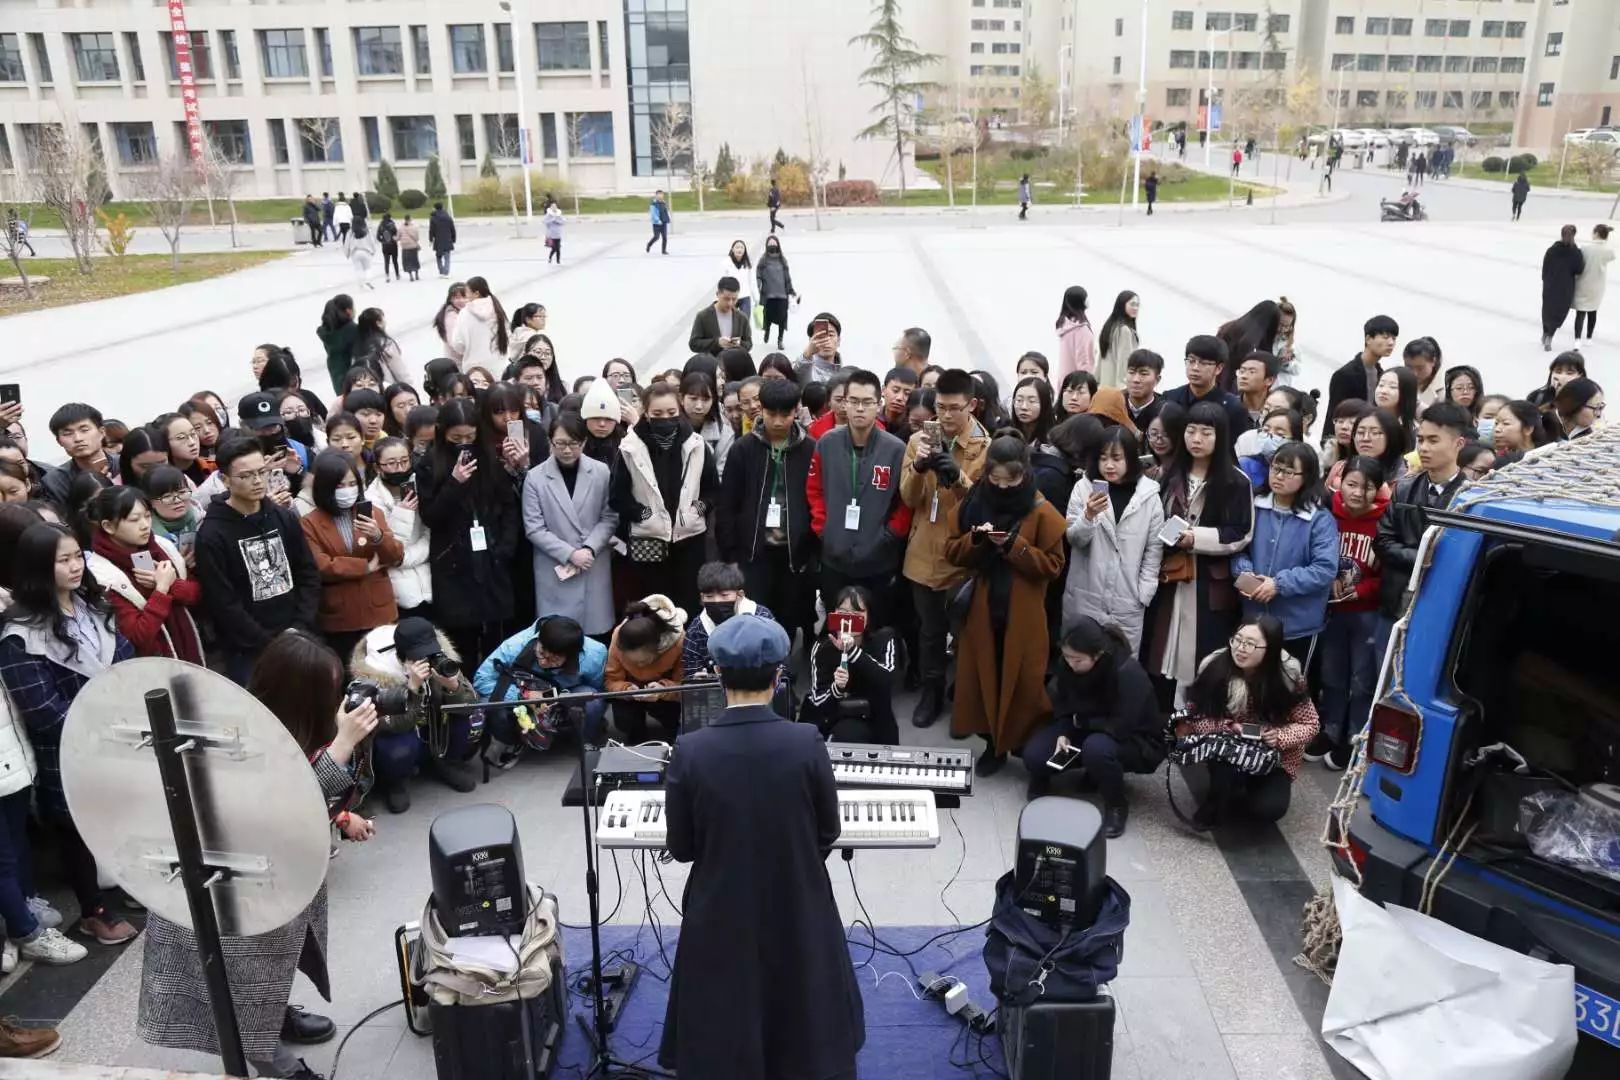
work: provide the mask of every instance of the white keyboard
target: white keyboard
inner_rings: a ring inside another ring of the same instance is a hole
[[[931,790],[968,791],[972,785],[960,771],[936,766],[886,764],[833,761],[832,766],[836,782],[841,786],[871,784]]]
[[[929,790],[942,795],[972,795],[974,760],[970,751],[944,748],[829,742],[826,746],[836,781],[840,787],[894,787],[918,790]]]
[[[941,837],[933,793],[890,790],[841,790],[838,794],[841,834],[835,846],[843,848],[924,848],[937,846]],[[602,808],[596,830],[596,842],[603,848],[664,848],[667,838],[664,791],[641,789],[610,792]]]

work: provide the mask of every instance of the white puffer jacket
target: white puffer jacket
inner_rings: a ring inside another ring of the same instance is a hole
[[[452,346],[463,372],[477,365],[498,373],[504,369],[506,357],[498,347],[497,323],[498,319],[493,300],[487,296],[472,300],[461,310],[452,335]]]
[[[32,783],[35,772],[35,762],[30,740],[23,722],[13,709],[8,696],[0,686],[0,797],[8,796],[27,789]],[[10,605],[10,596],[6,590],[0,588],[0,599],[6,607]]]
[[[1092,491],[1090,482],[1082,477],[1073,490],[1067,510],[1067,538],[1072,552],[1062,605],[1063,622],[1066,627],[1079,615],[1088,615],[1104,625],[1115,624],[1126,634],[1133,650],[1140,646],[1145,611],[1158,589],[1163,547],[1158,535],[1165,524],[1159,486],[1153,479],[1142,476],[1117,523],[1110,504],[1096,519],[1087,519],[1084,510]]]
[[[394,491],[377,478],[367,487],[366,496],[385,516],[389,529],[404,546],[404,556],[399,566],[387,568],[387,572],[399,609],[410,609],[432,600],[432,589],[430,563],[430,531],[417,512],[400,506]]]

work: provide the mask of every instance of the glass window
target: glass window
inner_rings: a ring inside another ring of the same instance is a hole
[[[1477,73],[1495,73],[1498,69],[1498,58],[1493,56],[1475,56],[1472,61],[1472,72]]]
[[[1459,110],[1463,108],[1464,95],[1462,91],[1458,91],[1448,90],[1443,92],[1442,99],[1442,108],[1450,110]]]
[[[1447,24],[1447,20],[1443,19],[1427,19],[1425,22],[1425,36],[1432,37],[1444,37],[1446,34]]]
[[[403,161],[426,160],[437,153],[437,141],[435,119],[431,116],[389,117],[390,130],[395,159]]]
[[[304,33],[302,29],[275,29],[259,31],[260,48],[265,77],[270,78],[308,78],[308,69]]]
[[[12,153],[8,136],[3,125],[0,125],[0,168],[7,169],[15,167],[15,160]]]
[[[448,26],[453,73],[460,74],[483,73],[487,70],[487,56],[483,24],[464,24]]]
[[[511,23],[502,22],[495,25],[495,33],[498,71],[502,73],[513,73],[515,66]]]
[[[1551,82],[1540,83],[1538,88],[1537,103],[1537,107],[1546,107],[1552,105],[1554,94],[1555,84]]]
[[[382,161],[382,154],[379,122],[376,117],[367,116],[361,118],[362,125],[367,147],[367,161],[374,164]]]
[[[1239,32],[1254,32],[1258,25],[1258,13],[1233,13],[1233,28]]]
[[[1356,106],[1365,108],[1376,107],[1379,99],[1379,92],[1376,90],[1358,90],[1356,93]]]
[[[1499,107],[1508,108],[1516,108],[1519,100],[1519,91],[1499,91],[1497,94],[1497,100]]]
[[[1413,20],[1410,18],[1392,18],[1391,23],[1391,36],[1411,36],[1413,28]]]
[[[203,124],[205,136],[226,162],[245,165],[253,163],[251,141],[247,120],[205,120]]]
[[[1499,38],[1503,36],[1504,23],[1500,20],[1487,20],[1482,23],[1482,37],[1487,38]]]
[[[328,28],[316,28],[314,32],[320,60],[320,73],[322,77],[329,79],[333,77],[333,64],[330,34]]]
[[[227,80],[237,80],[241,79],[240,58],[236,42],[236,35],[234,30],[222,30],[220,32]]]
[[[1205,20],[1205,31],[1225,32],[1232,27],[1232,17],[1230,12],[1207,12]]]
[[[984,50],[984,43],[975,41],[975,42],[970,43],[970,54],[974,55],[983,54]]]
[[[353,31],[357,70],[360,75],[402,75],[404,70],[404,60],[402,40],[399,27],[355,27]]]
[[[126,31],[124,35],[125,51],[128,56],[131,69],[131,80],[136,83],[144,83],[146,79],[143,59],[141,54],[138,32]]]
[[[109,33],[78,33],[68,35],[76,64],[78,80],[82,82],[118,81],[120,77],[114,34]]]
[[[539,71],[590,70],[589,22],[548,22],[535,24]]]
[[[1611,62],[1609,78],[1611,80],[1620,79],[1620,54],[1611,58]]]
[[[1416,59],[1416,70],[1420,73],[1433,73],[1442,71],[1443,58],[1438,55],[1418,55]]]
[[[1473,91],[1471,95],[1471,100],[1472,108],[1477,109],[1484,109],[1489,110],[1492,106],[1492,100],[1493,96],[1491,91]]]
[[[304,164],[339,163],[344,160],[340,121],[336,118],[300,118],[295,121],[298,137],[300,158]]]
[[[559,158],[555,114],[543,112],[540,116],[541,125],[542,157],[551,161]]]
[[[1547,35],[1545,49],[1545,55],[1550,56],[1561,56],[1563,35],[1561,32],[1552,32]]]
[[[1234,65],[1237,70],[1256,70],[1260,68],[1260,53],[1256,51],[1239,51],[1234,54]],[[1116,75],[1118,73],[1116,62]]]
[[[1470,24],[1469,20],[1454,20],[1450,21],[1448,29],[1448,36],[1455,38],[1466,38],[1470,36]]]
[[[1330,62],[1330,70],[1335,71],[1350,69],[1354,66],[1355,60],[1354,54],[1332,54]]]
[[[1391,72],[1411,72],[1413,68],[1413,57],[1409,55],[1389,55],[1387,62],[1387,69]]]
[[[52,80],[52,72],[48,50],[42,34],[38,33],[29,33],[28,37],[38,73],[38,79],[41,84],[50,84]]]
[[[505,160],[517,160],[519,156],[519,143],[518,120],[516,114],[484,114],[482,118],[484,127],[485,143],[488,153],[495,158]]]
[[[155,165],[158,160],[158,152],[153,125],[149,122],[125,122],[111,124],[120,164],[124,166],[134,166]]]
[[[1186,88],[1171,88],[1166,90],[1166,107],[1182,107],[1189,106],[1191,99],[1190,90]]]
[[[1118,56],[1112,57],[1112,74],[1116,76],[1121,75],[1122,58]]]
[[[1288,14],[1273,14],[1269,16],[1268,25],[1269,32],[1280,34],[1289,32],[1291,23],[1291,16]]]
[[[1522,74],[1525,69],[1525,58],[1521,57],[1502,57],[1500,69],[1503,74]]]
[[[987,29],[987,22],[983,19],[974,19],[970,21],[970,29],[976,31],[983,31]]]
[[[0,33],[0,82],[22,82],[26,80],[26,76],[23,62],[20,38],[16,33]]]
[[[1365,32],[1369,35],[1383,36],[1389,34],[1389,17],[1367,17]]]
[[[477,161],[477,154],[473,117],[469,114],[458,114],[455,118],[459,159],[464,162]]]
[[[1431,110],[1435,107],[1438,95],[1436,91],[1428,90],[1415,91],[1415,97],[1416,107],[1420,110]]]
[[[629,135],[633,175],[650,176],[688,167],[689,154],[681,153],[673,163],[659,156],[652,137],[669,104],[686,107],[689,127],[691,98],[687,0],[624,0],[627,70],[629,89]]]
[[[1193,26],[1193,12],[1188,10],[1177,10],[1172,12],[1172,30],[1191,30]]]
[[[1444,70],[1448,73],[1462,73],[1469,71],[1470,58],[1463,55],[1447,55],[1445,59]]]
[[[429,75],[431,71],[431,55],[427,27],[422,25],[412,25],[410,31],[414,63],[414,72],[418,75]]]
[[[1356,69],[1365,72],[1375,72],[1382,71],[1384,66],[1384,55],[1376,54],[1358,54]]]
[[[1124,22],[1123,18],[1116,18],[1114,21],[1114,33],[1116,37],[1123,36],[1123,30]]]
[[[1337,16],[1335,22],[1335,32],[1342,35],[1349,34],[1353,34],[1355,30],[1355,20],[1354,16]]]
[[[192,31],[188,34],[192,76],[196,79],[210,79],[214,77],[207,31]],[[165,39],[169,81],[174,82],[179,81],[180,73],[173,33],[166,32],[162,35]]]
[[[284,120],[277,118],[271,118],[267,122],[271,138],[273,163],[277,165],[286,165],[290,163],[291,157]]]
[[[1183,68],[1190,69],[1195,66],[1195,53],[1191,50],[1172,50],[1170,54],[1169,67],[1174,68]]]
[[[1523,21],[1507,21],[1505,28],[1506,32],[1505,36],[1510,39],[1517,39],[1525,37],[1526,23]]]
[[[609,24],[606,20],[598,20],[597,24],[598,38],[598,52],[599,70],[605,72],[610,70],[610,47]]]
[[[1406,109],[1408,96],[1406,91],[1391,90],[1386,92],[1385,97],[1387,108],[1394,111],[1402,111]]]
[[[1270,71],[1281,71],[1286,69],[1286,53],[1282,51],[1266,52],[1263,58],[1264,69]]]

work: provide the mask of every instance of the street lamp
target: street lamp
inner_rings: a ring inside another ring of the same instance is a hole
[[[1137,141],[1134,154],[1132,204],[1133,210],[1138,206],[1141,175],[1141,159],[1148,136],[1146,129],[1146,83],[1148,52],[1147,38],[1148,30],[1149,0],[1141,0],[1141,32],[1139,80],[1137,98]]]
[[[532,224],[532,179],[528,170],[529,156],[529,142],[524,101],[524,75],[521,60],[521,36],[519,32],[516,12],[509,0],[500,0],[499,8],[509,14],[514,57],[514,79],[516,87],[520,169],[523,175],[524,191],[525,221]]]

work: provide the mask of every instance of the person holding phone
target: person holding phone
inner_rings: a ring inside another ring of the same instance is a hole
[[[412,616],[431,617],[432,585],[430,566],[431,533],[419,514],[419,502],[409,445],[403,438],[389,437],[380,441],[374,449],[376,476],[363,495],[382,516],[387,528],[403,547],[399,565],[386,568],[401,621]]]
[[[401,565],[404,547],[389,529],[385,519],[363,495],[358,471],[351,456],[330,448],[316,457],[312,488],[315,509],[299,521],[322,580],[318,624],[321,631],[338,655],[347,657],[368,630],[398,621],[398,610],[387,568]]]
[[[797,376],[800,382],[814,381],[825,382],[840,368],[842,361],[839,350],[842,330],[841,323],[831,312],[821,312],[813,318],[808,328],[809,339],[804,348],[801,361],[795,365]]]
[[[88,570],[106,592],[119,630],[139,655],[167,657],[201,665],[204,661],[201,639],[190,610],[201,604],[201,586],[189,576],[186,561],[177,547],[154,531],[153,516],[146,495],[139,489],[122,486],[104,489],[86,507],[85,518],[92,531],[92,551],[85,556]]]
[[[1151,774],[1165,757],[1163,725],[1150,678],[1135,657],[1135,648],[1117,627],[1081,614],[1066,628],[1061,641],[1061,660],[1046,687],[1053,709],[1053,721],[1029,738],[1021,753],[1029,777],[1028,798],[1048,794],[1053,778],[1064,772],[1080,772],[1095,783],[1103,801],[1105,836],[1115,839],[1124,833],[1128,815],[1125,773]]]
[[[899,734],[892,704],[898,655],[894,631],[871,624],[873,596],[865,587],[852,585],[839,590],[827,618],[824,633],[816,638],[810,652],[810,688],[800,710],[800,721],[815,724],[826,736],[844,741],[897,745]]]
[[[1143,473],[1136,438],[1122,426],[1105,429],[1085,470],[1086,479],[1075,485],[1067,505],[1066,524],[1070,555],[1067,583],[1063,598],[1063,625],[1072,627],[1079,618],[1093,619],[1118,628],[1134,650],[1140,647],[1145,612],[1158,591],[1163,547],[1159,534],[1165,524],[1159,484]]]
[[[627,606],[624,619],[611,632],[604,675],[605,691],[647,690],[680,686],[683,680],[683,655],[687,614],[663,594],[653,594]],[[677,691],[612,701],[612,722],[629,745],[647,741],[649,720],[657,720],[672,744],[680,736],[681,696]]]
[[[532,548],[533,603],[536,611],[565,615],[580,623],[587,634],[604,635],[614,626],[612,541],[620,520],[609,502],[611,467],[583,454],[588,435],[585,422],[570,412],[553,419],[548,438],[552,449],[547,459],[528,473],[523,482],[522,509],[526,537]]]
[[[1339,565],[1340,537],[1334,517],[1324,500],[1318,452],[1301,441],[1284,442],[1271,459],[1267,492],[1254,501],[1254,536],[1249,546],[1232,557],[1231,566],[1246,618],[1268,613],[1283,624],[1285,650],[1307,667],[1316,635],[1322,631]]]

